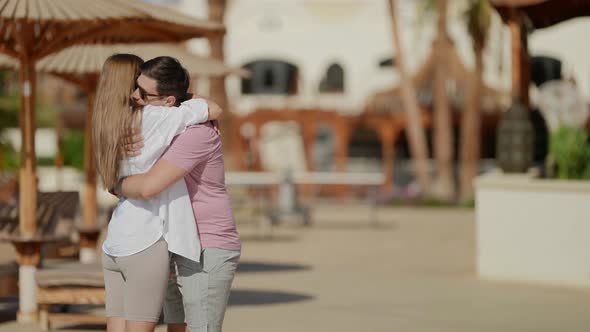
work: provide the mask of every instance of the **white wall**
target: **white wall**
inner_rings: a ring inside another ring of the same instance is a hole
[[[562,70],[566,74],[573,75],[578,84],[579,91],[587,101],[590,96],[590,45],[587,41],[586,36],[587,32],[590,31],[590,18],[575,18],[544,29],[536,30],[530,35],[529,42],[529,47],[532,55],[547,55],[562,60],[563,64]]]
[[[590,198],[590,184],[586,181],[538,179],[528,175],[513,175],[489,173],[478,178],[476,185],[476,211],[477,233],[477,265],[479,276],[488,279],[518,281],[573,286],[590,287],[590,243],[587,236],[590,231],[590,207],[587,203]]]
[[[228,12],[227,22],[228,30],[226,54],[228,63],[238,65],[262,58],[273,58],[288,61],[298,66],[300,79],[299,96],[305,100],[314,100],[318,95],[318,85],[328,66],[335,62],[343,66],[345,73],[346,100],[360,108],[368,93],[393,82],[394,77],[379,75],[378,61],[391,54],[390,40],[385,19],[378,13],[384,9],[372,1],[345,1],[331,11],[325,11],[323,4],[317,6],[308,2],[294,1],[279,1],[242,0],[235,2]],[[231,86],[230,93],[235,97],[240,86]]]

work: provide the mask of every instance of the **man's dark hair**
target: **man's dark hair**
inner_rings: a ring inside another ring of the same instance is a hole
[[[189,98],[188,97],[187,93],[190,83],[190,76],[188,72],[180,63],[177,59],[169,56],[160,56],[145,62],[140,66],[141,73],[146,76],[157,81],[157,94],[164,96],[172,96],[176,97],[177,105]]]

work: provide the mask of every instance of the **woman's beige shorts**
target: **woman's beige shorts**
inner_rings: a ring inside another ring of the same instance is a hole
[[[102,261],[106,294],[106,317],[122,317],[128,320],[135,321],[158,322],[161,313],[169,275],[169,256],[167,244],[164,240],[160,240],[148,248],[136,254],[123,257],[115,257],[103,254]]]

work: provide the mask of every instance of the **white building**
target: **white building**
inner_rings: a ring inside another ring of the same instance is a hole
[[[231,77],[226,83],[229,100],[235,113],[245,114],[259,107],[337,110],[344,113],[355,114],[361,113],[367,100],[372,94],[397,86],[399,78],[394,66],[380,66],[381,62],[396,56],[392,47],[391,24],[386,0],[227,0],[225,52],[227,63],[234,66],[245,66],[254,71],[254,77],[249,83]],[[583,97],[587,100],[590,96],[590,46],[582,42],[581,37],[590,27],[590,18],[580,18],[533,32],[529,39],[530,55],[554,57],[562,61],[562,73],[575,79]],[[430,55],[436,21],[435,13],[424,13],[423,0],[397,0],[397,14],[405,58],[410,71],[416,72]],[[510,31],[494,13],[487,45],[484,51],[484,81],[487,86],[500,91],[509,91],[511,87],[511,54]],[[464,15],[468,0],[449,0],[448,23],[447,29],[460,59],[469,70],[475,66],[471,40],[466,29]],[[150,0],[174,6],[186,13],[205,18],[207,14],[207,0]],[[287,135],[290,130],[274,126],[263,133],[262,141],[277,141],[276,134]],[[188,43],[193,51],[203,55],[208,54],[208,44],[204,39]],[[300,149],[301,137],[290,137],[291,150]],[[207,82],[198,83],[199,92],[207,94]],[[533,90],[531,102],[535,103],[535,94]],[[326,80],[329,67],[332,75]]]
[[[297,86],[296,104],[315,106],[331,102],[317,90],[328,67],[334,63],[340,64],[344,71],[344,93],[338,96],[337,101],[351,112],[359,112],[366,97],[377,90],[396,84],[397,74],[390,68],[379,68],[378,63],[393,54],[386,0],[228,0],[226,51],[226,59],[229,64],[240,66],[254,61],[267,59],[284,61],[297,66],[299,74]],[[554,57],[562,61],[564,74],[575,78],[585,99],[590,98],[590,46],[581,39],[590,26],[590,18],[578,18],[544,29],[534,31],[529,40],[531,56],[541,55]],[[416,70],[429,52],[433,35],[434,21],[425,16],[419,8],[420,0],[397,0],[402,40],[410,68]],[[510,89],[510,40],[508,30],[495,15],[485,55],[485,80],[489,86],[502,90]],[[451,0],[449,4],[449,32],[463,61],[468,68],[473,68],[473,57],[470,41],[462,18],[466,0]],[[205,17],[207,13],[207,0],[150,0],[178,7],[185,12]],[[240,82],[229,80],[228,91],[231,100],[238,106],[246,101],[241,96]],[[190,44],[196,52],[207,53],[207,44],[201,41]],[[249,102],[237,109],[244,111],[257,102]]]
[[[236,66],[244,66],[262,60],[278,61],[292,65],[298,79],[289,88],[289,98],[280,95],[262,97],[243,94],[241,82],[236,78],[227,81],[228,94],[234,106],[234,111],[247,112],[261,104],[334,108],[344,112],[356,113],[361,112],[367,97],[373,93],[397,85],[397,72],[391,67],[381,67],[379,63],[393,56],[390,21],[385,0],[229,0],[226,15],[226,63]],[[434,34],[435,20],[422,13],[418,6],[419,0],[398,1],[398,12],[406,59],[411,70],[416,71],[429,54]],[[485,56],[485,79],[487,84],[500,90],[508,89],[510,84],[510,58],[509,33],[496,15],[493,21],[489,44]],[[454,41],[459,54],[468,68],[472,68],[474,63],[470,40],[461,17],[464,10],[465,0],[450,1],[448,30]],[[319,87],[331,65],[339,65],[343,73],[343,93],[321,93]],[[174,5],[186,13],[191,13],[204,18],[207,14],[207,0],[169,0],[160,2]],[[205,54],[209,51],[206,41],[194,41],[190,45],[195,52]],[[261,74],[262,85],[276,83],[270,75]],[[262,70],[272,70],[274,63],[257,67]]]

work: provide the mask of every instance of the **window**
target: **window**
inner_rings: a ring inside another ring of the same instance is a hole
[[[531,79],[537,87],[548,81],[561,79],[562,63],[560,60],[551,57],[545,56],[533,56],[530,60]]]
[[[383,68],[390,67],[394,67],[395,65],[395,60],[393,57],[389,57],[384,59],[379,62],[379,67]]]
[[[251,72],[251,78],[242,80],[242,94],[266,94],[291,95],[297,93],[298,73],[298,68],[294,65],[284,61],[276,60],[259,60],[249,63],[243,66]]]
[[[320,83],[319,90],[322,93],[340,93],[344,92],[344,71],[341,65],[337,64],[333,64],[328,67],[326,74]]]

